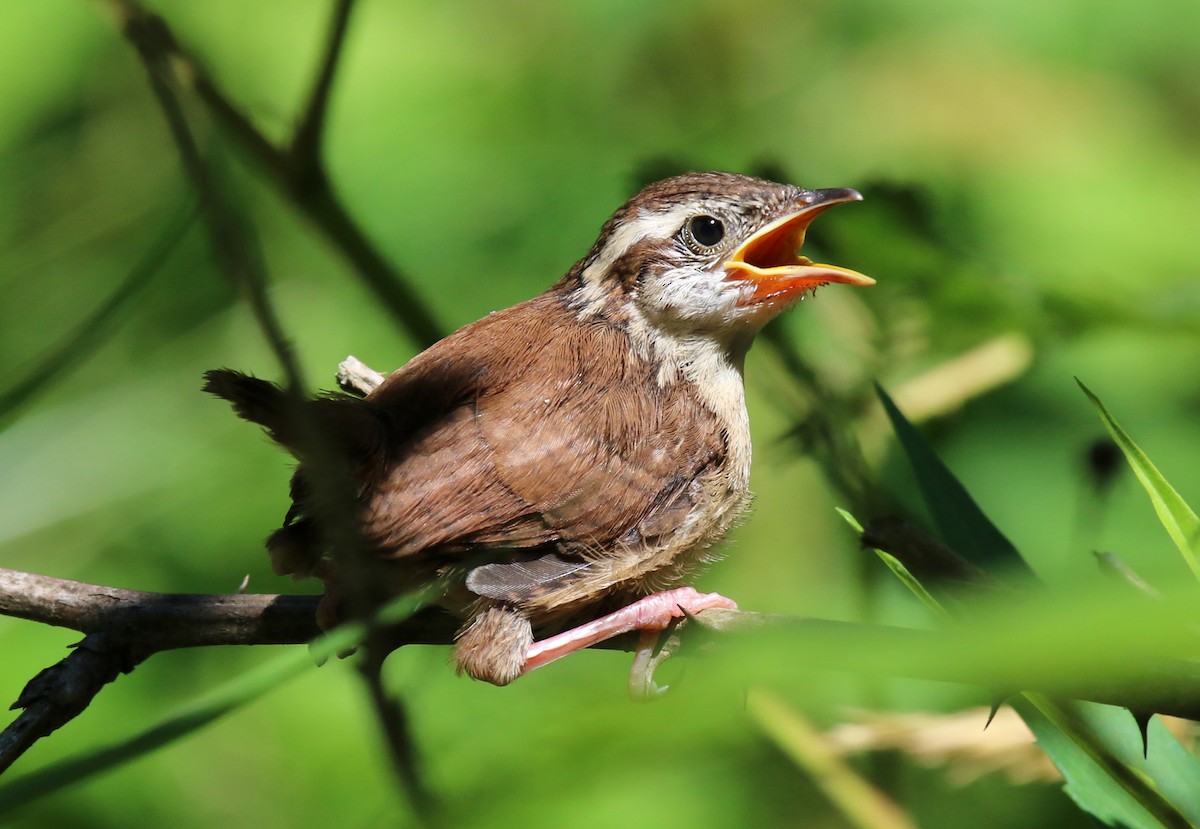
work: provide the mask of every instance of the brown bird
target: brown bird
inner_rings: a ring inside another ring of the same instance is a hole
[[[582,647],[631,630],[658,631],[685,613],[735,605],[726,598],[680,586],[714,556],[713,548],[748,505],[751,446],[743,383],[744,356],[762,326],[798,299],[827,282],[872,285],[873,280],[852,270],[812,262],[798,253],[811,220],[832,205],[861,199],[853,189],[810,190],[727,173],[706,172],[673,177],[644,188],[610,218],[590,252],[546,293],[461,328],[394,372],[363,400],[335,395],[311,402],[313,419],[345,457],[358,485],[356,527],[368,551],[384,566],[389,590],[399,592],[443,576],[457,585],[442,602],[465,622],[454,646],[458,670],[498,685]],[[275,440],[301,458],[292,483],[293,507],[267,542],[275,571],[338,582],[322,533],[312,485],[286,395],[278,386],[232,371],[209,371],[205,390],[232,402],[239,416],[266,427]]]

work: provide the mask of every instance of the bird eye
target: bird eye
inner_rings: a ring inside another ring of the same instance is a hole
[[[687,236],[698,245],[704,248],[711,248],[717,245],[723,240],[725,233],[724,224],[718,219],[709,215],[699,215],[690,219],[687,228]]]

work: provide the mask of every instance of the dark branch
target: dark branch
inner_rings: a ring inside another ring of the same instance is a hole
[[[1120,675],[1101,680],[1064,671],[1050,678],[1039,667],[1023,668],[1019,665],[955,666],[953,655],[961,649],[963,632],[942,632],[711,609],[697,616],[703,627],[723,634],[708,641],[733,641],[724,634],[762,632],[784,635],[789,652],[809,654],[815,667],[900,676],[991,687],[1032,690],[1200,720],[1200,664],[1156,655],[1134,659]],[[88,649],[110,653],[102,669],[90,669],[92,676],[107,676],[100,685],[153,653],[167,649],[213,645],[303,644],[319,634],[314,618],[319,596],[165,594],[107,587],[0,568],[0,614],[88,633]],[[429,609],[386,631],[375,652],[385,652],[410,644],[451,644],[459,622],[441,610]],[[927,660],[899,664],[881,658],[881,654],[929,653]],[[602,648],[630,650],[637,638],[625,638],[598,645]]]
[[[307,642],[319,633],[314,618],[318,597],[245,595],[215,596],[153,593],[94,585],[0,568],[0,614],[75,630],[87,634],[65,659],[39,673],[26,686],[12,707],[24,710],[0,735],[0,773],[34,744],[82,712],[105,685],[156,652],[172,648],[224,644],[287,644]]]
[[[390,313],[423,348],[442,338],[443,329],[427,304],[410,286],[405,278],[376,248],[342,205],[324,176],[314,179],[307,173],[298,178],[291,153],[268,140],[219,88],[198,63],[184,52],[161,17],[146,12],[136,0],[108,0],[125,35],[136,44],[146,60],[152,60],[170,74],[174,83],[191,90],[267,179],[351,262],[357,274]],[[140,36],[147,31],[152,37]]]
[[[93,634],[84,638],[65,659],[37,674],[25,687],[11,709],[23,709],[16,719],[0,734],[0,773],[6,770],[38,740],[50,734],[82,712],[102,687],[121,673],[130,671],[141,660],[129,650],[113,644],[104,634]]]
[[[87,635],[66,658],[41,672],[29,682],[12,707],[25,710],[0,735],[0,772],[7,768],[32,745],[84,711],[96,694],[107,684],[157,652],[171,649],[217,645],[271,645],[306,644],[321,633],[314,619],[320,596],[167,594],[108,587],[0,568],[0,614],[78,631]],[[407,644],[444,644],[452,642],[458,622],[440,610],[428,609],[378,634],[389,651]]]
[[[234,285],[246,293],[257,322],[282,366],[288,380],[288,388],[298,394],[303,385],[291,345],[266,295],[266,275],[261,253],[247,223],[242,220],[234,200],[225,197],[198,146],[174,88],[178,73],[171,64],[178,47],[161,17],[143,12],[131,3],[123,21],[123,32],[138,52],[179,154],[183,171],[198,197],[202,219],[206,225],[219,266]]]
[[[323,57],[306,108],[295,129],[290,148],[293,176],[301,190],[306,177],[318,181],[322,187],[326,186],[324,170],[321,157],[321,147],[328,103],[355,0],[336,0],[333,15],[329,28]]]

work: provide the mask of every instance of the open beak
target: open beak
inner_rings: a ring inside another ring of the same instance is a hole
[[[760,230],[735,251],[724,265],[728,280],[748,283],[754,289],[745,293],[740,305],[786,302],[808,291],[829,283],[843,283],[861,286],[874,285],[874,279],[852,270],[828,264],[816,264],[799,253],[808,227],[817,216],[833,205],[861,200],[862,196],[853,189],[829,189],[808,192],[812,199],[796,212],[779,219]]]

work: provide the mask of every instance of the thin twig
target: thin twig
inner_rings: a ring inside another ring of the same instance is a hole
[[[293,170],[292,174],[300,187],[307,178],[318,179],[323,187],[325,178],[321,149],[328,103],[352,11],[356,0],[336,0],[323,55],[306,107],[296,126],[290,145],[290,154]]]
[[[410,286],[409,281],[375,247],[339,200],[325,176],[311,177],[309,170],[302,179],[297,179],[291,152],[274,145],[231,101],[192,57],[184,52],[161,17],[146,12],[136,0],[107,0],[123,31],[128,34],[131,22],[138,21],[154,30],[154,59],[164,65],[169,65],[175,82],[195,93],[217,122],[248,155],[252,163],[349,260],[359,277],[376,296],[382,305],[409,333],[420,346],[425,347],[442,338],[444,330],[427,304]]]
[[[305,400],[304,384],[294,352],[267,294],[266,268],[248,223],[238,219],[235,204],[221,192],[208,164],[200,153],[172,85],[180,73],[171,70],[180,50],[161,17],[137,12],[125,21],[124,31],[141,56],[176,143],[185,172],[197,192],[219,262],[232,281],[245,292],[259,326],[284,370],[289,414],[300,437],[298,451],[304,462],[311,501],[307,507],[316,514],[333,565],[340,573],[340,582],[346,594],[344,609],[349,615],[367,619],[388,600],[382,580],[375,577],[381,563],[366,550],[354,520],[358,501],[347,461],[321,429]],[[307,122],[310,138],[301,137],[300,152],[307,151],[303,141],[312,142],[303,179],[291,178],[295,198],[310,192],[329,193],[328,183],[320,170],[317,143],[325,100],[351,7],[343,2],[334,18],[328,55],[314,94],[313,113]],[[414,799],[423,804],[407,736],[394,736],[389,740],[400,781],[416,795]],[[389,734],[405,723],[400,699],[386,697],[378,680],[370,688],[377,713]],[[387,652],[376,652],[375,636],[363,645],[368,664],[381,664]]]
[[[237,205],[222,192],[210,166],[199,150],[172,84],[181,74],[172,67],[178,52],[173,36],[159,16],[143,13],[133,4],[127,4],[132,16],[124,20],[123,30],[140,55],[178,149],[185,173],[198,195],[202,216],[208,228],[219,263],[229,279],[246,294],[256,321],[284,371],[287,412],[299,437],[297,453],[304,459],[311,496],[310,508],[315,512],[334,565],[338,567],[350,610],[366,618],[386,599],[372,573],[379,563],[365,551],[354,522],[358,502],[347,460],[322,431],[307,402],[302,374],[291,343],[268,296],[266,267],[251,226],[237,214]],[[336,27],[344,27],[344,20],[334,19]]]
[[[372,561],[361,551],[362,544],[352,522],[357,506],[348,463],[321,431],[307,403],[304,380],[292,345],[268,296],[266,266],[251,227],[239,214],[236,203],[221,190],[209,164],[201,154],[173,85],[180,74],[173,65],[179,50],[170,31],[158,15],[146,14],[130,3],[131,16],[124,20],[123,32],[138,51],[177,147],[185,174],[196,192],[219,264],[229,280],[245,294],[258,325],[284,371],[285,404],[299,438],[299,450],[307,468],[313,505],[335,564],[352,564],[341,569],[352,600],[367,592],[358,586],[376,584],[367,574]],[[375,603],[359,602],[359,611],[368,616]]]
[[[242,220],[233,200],[225,197],[198,146],[173,86],[178,74],[172,66],[172,58],[177,48],[172,34],[160,17],[143,12],[130,3],[123,24],[123,33],[136,49],[144,65],[151,88],[159,103],[180,156],[182,168],[198,197],[202,218],[208,230],[219,266],[235,285],[246,293],[257,322],[286,374],[289,388],[296,394],[304,387],[293,349],[266,297],[266,277],[261,252],[246,223]]]
[[[152,278],[191,226],[194,216],[194,208],[190,206],[169,222],[113,293],[69,334],[46,354],[26,375],[0,394],[0,419],[9,418],[38,394],[86,362],[86,358],[99,352],[102,339],[118,327],[112,324],[117,314]]]
[[[378,631],[369,636],[364,644],[364,653],[358,664],[358,671],[366,684],[382,731],[396,777],[418,814],[429,818],[438,804],[424,782],[416,747],[408,721],[407,711],[397,696],[388,692],[383,679],[383,663],[391,649],[386,632]]]
[[[351,354],[339,364],[336,379],[339,388],[348,393],[363,398],[369,394],[383,382],[385,375],[369,367]]]

